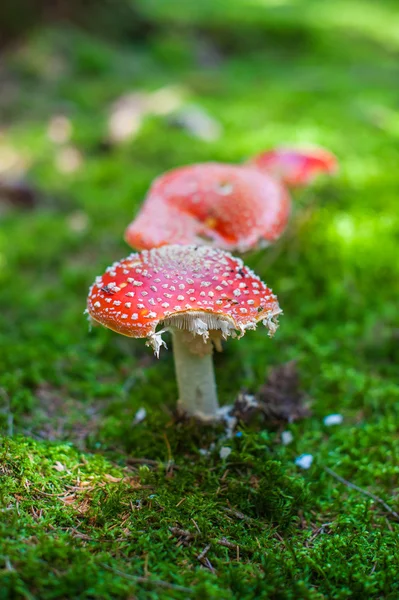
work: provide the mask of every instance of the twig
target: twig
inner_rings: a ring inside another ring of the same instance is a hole
[[[223,538],[216,540],[216,543],[220,545],[228,548],[235,551],[238,546],[238,544],[231,542],[225,538],[223,536]]]
[[[177,537],[180,536],[188,537],[192,538],[195,537],[195,534],[193,534],[189,531],[178,527],[170,527],[169,529],[173,535]]]
[[[207,544],[203,550],[197,557],[199,561],[202,561],[205,557],[207,553],[211,547],[211,544]]]
[[[254,520],[250,517],[237,510],[225,507],[222,507],[222,510],[228,514],[237,518],[237,519],[249,521],[250,521]]]
[[[187,530],[177,527],[170,527],[169,529],[171,533],[174,537],[178,538],[178,546],[183,544],[184,546],[188,546],[193,539],[195,539],[195,538],[197,534],[194,534]]]
[[[399,514],[392,509],[386,502],[377,496],[370,492],[356,485],[345,479],[336,473],[328,467],[324,467],[325,471],[337,480],[346,486],[357,491],[362,494],[369,497],[376,502],[383,506],[395,519],[399,521]]]
[[[207,544],[203,550],[197,557],[197,558],[201,563],[204,566],[214,573],[216,572],[214,568],[209,560],[206,556],[207,553],[211,547],[211,544]]]
[[[191,520],[196,528],[199,534],[202,535],[202,533],[197,523],[194,519],[195,518],[191,518]]]
[[[193,594],[193,589],[189,588],[175,584],[170,583],[160,580],[156,580],[150,579],[146,577],[140,576],[136,576],[128,574],[113,568],[104,563],[99,563],[103,568],[128,580],[138,583],[147,584],[162,588],[167,589],[178,591],[188,594]]]

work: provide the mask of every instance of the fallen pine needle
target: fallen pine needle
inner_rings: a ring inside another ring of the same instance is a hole
[[[337,480],[346,486],[357,491],[362,494],[370,498],[384,507],[395,519],[399,521],[399,514],[392,509],[386,502],[377,496],[370,492],[356,485],[345,479],[336,473],[328,467],[324,467],[325,471]]]

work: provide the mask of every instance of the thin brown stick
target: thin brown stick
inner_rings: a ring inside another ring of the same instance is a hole
[[[211,548],[211,544],[207,544],[203,550],[197,557],[197,558],[201,563],[204,566],[214,573],[216,572],[210,561],[206,555],[210,549]]]
[[[336,473],[328,467],[324,467],[325,471],[337,480],[346,486],[370,498],[385,508],[395,519],[399,521],[399,514],[392,509],[386,502],[374,494],[356,485],[345,479]]]
[[[225,507],[222,507],[222,510],[226,513],[237,518],[238,519],[248,521],[254,520],[250,517],[237,510]]]
[[[211,544],[207,544],[200,554],[197,556],[198,560],[202,561],[211,547]]]

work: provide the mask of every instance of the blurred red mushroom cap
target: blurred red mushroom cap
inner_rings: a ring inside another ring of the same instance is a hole
[[[259,154],[249,160],[247,164],[254,166],[263,172],[277,178],[289,187],[299,187],[309,185],[320,173],[332,174],[336,173],[338,169],[338,162],[335,156],[327,150],[321,148],[310,150],[304,150],[285,148],[277,148]]]
[[[194,243],[214,245],[223,249],[243,252],[263,244],[271,243],[278,239],[285,229],[290,213],[290,199],[284,187],[270,176],[248,166],[239,166],[216,163],[202,163],[178,168],[166,173],[155,180],[140,212],[136,218],[128,227],[125,233],[125,238],[128,244],[138,249],[147,249],[173,243]]]

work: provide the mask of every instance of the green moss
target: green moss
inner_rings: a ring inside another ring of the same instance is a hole
[[[139,14],[153,24],[145,44],[110,44],[71,29],[42,29],[6,56],[4,76],[10,91],[0,101],[8,122],[0,146],[17,153],[27,167],[25,178],[39,191],[39,204],[32,211],[13,208],[3,213],[0,235],[0,425],[3,436],[0,449],[0,600],[15,598],[183,598],[370,599],[399,597],[397,521],[381,504],[336,480],[324,467],[381,498],[394,511],[398,511],[399,406],[397,324],[399,218],[397,208],[397,42],[394,3],[345,2],[345,10],[313,2],[266,6],[233,1],[175,8],[182,3],[136,3]],[[273,342],[260,329],[230,343],[214,358],[221,401],[231,403],[240,389],[257,390],[270,366],[296,359],[303,387],[312,402],[313,417],[287,426],[295,438],[288,447],[281,444],[281,428],[240,424],[241,437],[225,440],[222,429],[172,422],[177,393],[170,351],[156,361],[141,341],[128,340],[97,327],[89,333],[83,313],[88,286],[107,265],[129,252],[121,237],[124,228],[136,211],[152,179],[162,171],[184,163],[205,160],[240,161],[263,148],[286,142],[323,144],[340,156],[341,174],[294,194],[294,213],[288,234],[274,248],[248,256],[245,260],[275,289],[285,313]],[[146,116],[136,137],[112,149],[104,143],[110,105],[119,95],[135,91],[150,93],[167,85],[180,90],[183,105],[198,104],[221,123],[224,135],[212,142],[199,141],[161,115]],[[65,113],[73,124],[71,141],[82,155],[82,167],[69,175],[57,169],[58,146],[46,136],[49,118]],[[294,459],[303,453],[313,454],[314,462],[308,471],[299,470]],[[333,411],[343,413],[343,425],[327,428],[322,419]],[[147,409],[144,422],[133,424],[138,408]],[[233,450],[225,461],[219,457],[223,445]],[[197,557],[208,546],[208,564]]]

